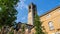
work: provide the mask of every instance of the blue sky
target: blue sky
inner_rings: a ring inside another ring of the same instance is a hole
[[[16,22],[20,22],[27,23],[28,19],[27,20],[28,14],[28,6],[32,1],[37,7],[37,12],[39,16],[40,16],[45,13],[49,11],[50,10],[51,10],[59,5],[60,5],[60,0],[20,0],[20,2],[18,2],[18,7],[16,8],[18,12],[17,17],[17,18]]]

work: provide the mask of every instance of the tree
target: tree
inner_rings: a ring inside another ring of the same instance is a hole
[[[35,28],[36,32],[35,34],[44,34],[44,32],[42,30],[42,23],[39,18],[40,18],[36,13],[34,20],[35,20],[34,23]]]
[[[25,24],[22,24],[22,27],[21,34],[25,34],[25,30],[26,26]]]
[[[15,8],[17,4],[17,2],[20,0],[0,0],[0,26],[11,26],[15,23],[17,12],[17,10]]]

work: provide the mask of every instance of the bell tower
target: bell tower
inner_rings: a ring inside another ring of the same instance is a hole
[[[37,15],[37,9],[35,4],[31,3],[28,7],[28,11],[29,9],[28,14],[28,24],[33,25],[34,25],[34,18],[36,13]]]

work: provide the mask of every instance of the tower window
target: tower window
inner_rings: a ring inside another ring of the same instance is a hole
[[[31,9],[31,6],[29,6],[29,9]]]
[[[48,23],[50,30],[54,30],[53,22],[51,21]]]

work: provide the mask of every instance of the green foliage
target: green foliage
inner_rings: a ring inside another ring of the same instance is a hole
[[[14,34],[14,32],[10,32],[9,34]]]
[[[34,21],[35,19],[34,24],[36,32],[35,34],[44,34],[44,32],[42,30],[42,25],[41,27],[42,23],[39,18],[40,18],[36,13],[35,17]]]
[[[24,24],[22,24],[22,29],[21,34],[24,34],[25,32],[26,25]]]
[[[16,19],[17,11],[15,8],[17,4],[17,2],[20,0],[0,0],[0,25],[5,26],[3,25],[8,25],[9,26],[13,25]]]

